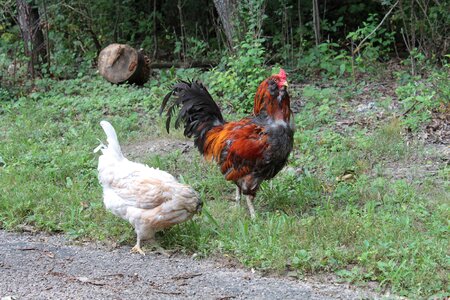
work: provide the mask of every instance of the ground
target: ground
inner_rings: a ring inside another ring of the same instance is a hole
[[[232,296],[253,298],[264,289],[268,298],[292,292],[316,298],[359,298],[358,292],[370,299],[378,296],[360,289],[356,290],[335,282],[346,282],[380,292],[416,298],[448,298],[448,231],[450,187],[450,106],[447,98],[434,96],[428,81],[409,84],[389,78],[358,80],[303,82],[290,85],[296,124],[294,148],[287,167],[270,182],[264,182],[255,200],[258,218],[250,221],[246,208],[233,206],[234,185],[226,182],[215,164],[205,163],[191,141],[184,138],[181,130],[166,132],[164,120],[157,111],[169,85],[177,78],[168,79],[160,85],[154,82],[143,88],[125,85],[113,86],[99,78],[87,76],[67,81],[40,81],[34,92],[0,107],[0,223],[2,248],[0,284],[0,296],[33,297],[38,289],[43,298],[67,292],[77,298],[87,298],[97,291],[96,298],[105,298],[112,290],[124,298],[136,298],[131,293],[148,293],[156,298],[194,297],[193,291],[205,292],[211,298]],[[204,201],[203,213],[189,221],[159,233],[156,238],[164,248],[177,253],[170,259],[155,255],[143,257],[127,253],[136,241],[132,226],[104,209],[97,173],[98,154],[92,151],[105,137],[98,123],[106,118],[116,129],[125,154],[130,159],[166,170],[198,191]],[[216,98],[230,120],[240,119],[244,114],[230,111],[227,99]],[[418,93],[423,99],[441,100],[442,106],[420,106],[415,99]],[[447,81],[441,80],[442,95],[449,95]],[[34,232],[35,235],[12,234],[11,231]],[[135,272],[140,284],[131,286]],[[35,281],[17,280],[25,276]]]
[[[20,234],[0,231],[0,250],[3,254],[0,258],[0,299],[176,299],[295,299],[369,299],[381,297],[374,292],[337,283],[320,283],[309,280],[299,280],[286,277],[263,276],[251,270],[233,267],[223,261],[208,260],[176,254],[169,258],[157,254],[149,253],[145,256],[129,253],[130,247],[126,246],[115,248],[90,242],[82,245],[74,245],[62,235],[28,234]]]

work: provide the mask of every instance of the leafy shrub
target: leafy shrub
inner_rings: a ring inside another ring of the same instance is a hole
[[[404,115],[403,122],[405,126],[414,131],[418,129],[423,123],[425,123],[431,119],[432,112],[444,108],[450,104],[450,88],[448,84],[449,77],[448,79],[449,66],[445,65],[442,69],[437,69],[431,72],[428,78],[422,78],[418,76],[411,77],[407,76],[407,81],[396,89],[396,93],[399,99],[404,104]]]
[[[329,78],[337,78],[343,76],[347,71],[347,73],[351,72],[351,59],[347,54],[345,50],[339,50],[339,44],[330,42],[327,41],[309,49],[298,61],[298,67],[307,75],[311,76],[318,73],[324,77]]]
[[[354,76],[355,71],[365,72],[377,70],[370,68],[372,64],[378,61],[387,59],[394,41],[394,32],[390,32],[384,28],[377,29],[374,34],[370,35],[374,30],[378,24],[379,20],[376,14],[370,14],[367,20],[363,22],[361,27],[354,31],[349,33],[346,37],[356,47],[365,37],[370,36],[361,46],[356,57],[354,59],[354,63],[352,66],[352,53],[353,49],[343,49],[341,44],[329,41],[326,41],[316,46],[312,47],[303,55],[298,59],[298,66],[306,75],[313,76],[319,74],[324,77],[333,79],[341,77],[348,73]],[[332,31],[336,31],[341,25],[341,18],[331,25],[325,22],[325,27]]]
[[[14,99],[14,95],[12,95],[11,91],[2,87],[0,87],[0,102],[6,101],[10,101],[10,100]],[[0,111],[1,113],[1,109]]]
[[[210,91],[224,98],[231,106],[235,111],[242,112],[250,112],[253,106],[253,97],[259,84],[269,75],[264,66],[264,57],[265,51],[262,44],[265,39],[254,39],[250,33],[246,35],[245,40],[238,44],[236,54],[224,58],[220,66],[214,69],[208,74],[207,78],[209,85]]]
[[[361,27],[347,35],[347,39],[350,39],[356,46],[367,37],[366,41],[362,44],[358,52],[358,56],[355,58],[360,68],[363,67],[363,63],[374,62],[381,59],[383,60],[388,58],[388,55],[391,51],[391,46],[394,42],[394,32],[390,32],[385,28],[381,27],[376,30],[375,29],[379,22],[377,14],[370,14],[367,20],[363,22]]]

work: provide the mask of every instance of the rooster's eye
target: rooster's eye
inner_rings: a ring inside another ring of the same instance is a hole
[[[273,97],[275,93],[276,93],[278,89],[277,82],[274,80],[270,80],[268,83],[269,87],[268,88],[269,92]]]

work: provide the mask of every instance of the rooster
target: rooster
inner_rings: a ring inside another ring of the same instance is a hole
[[[195,213],[200,211],[202,207],[202,202],[195,191],[187,185],[179,183],[172,175],[164,171],[146,166],[142,164],[130,161],[123,155],[113,126],[108,121],[101,121],[100,124],[106,134],[108,146],[102,144],[93,151],[101,150],[103,154],[99,157],[98,172],[99,180],[103,188],[103,200],[106,208],[116,215],[130,222],[133,226],[137,235],[137,242],[130,252],[145,254],[141,248],[141,240],[151,240],[156,248],[163,254],[168,254],[155,242],[155,232],[189,220]]]
[[[208,160],[213,160],[217,162],[225,179],[236,183],[236,201],[239,206],[241,194],[246,195],[246,200],[251,218],[255,218],[253,200],[262,182],[272,178],[283,168],[293,147],[293,116],[290,106],[290,100],[287,90],[287,81],[285,71],[281,69],[280,73],[271,76],[261,83],[254,98],[254,106],[253,115],[236,122],[226,122],[223,117],[219,108],[203,84],[197,81],[188,82],[182,81],[174,86],[171,92],[166,95],[161,105],[160,114],[164,111],[170,99],[174,99],[167,110],[166,130],[169,131],[172,116],[176,107],[182,105],[174,126],[178,129],[180,122],[184,122],[184,135],[189,138],[193,136],[195,145],[203,156]]]

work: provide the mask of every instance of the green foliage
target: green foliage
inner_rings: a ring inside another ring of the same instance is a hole
[[[403,105],[405,115],[402,122],[409,128],[414,131],[418,130],[422,124],[426,123],[431,119],[431,115],[433,111],[445,110],[448,105],[450,105],[450,88],[448,84],[449,80],[449,66],[445,66],[441,69],[434,69],[428,77],[422,78],[419,76],[411,77],[402,73],[398,74],[400,78],[401,85],[396,89],[396,94]]]
[[[347,39],[350,39],[355,46],[360,44],[364,38],[368,37],[358,50],[358,56],[356,57],[356,61],[361,68],[368,63],[372,63],[381,60],[387,60],[392,50],[391,47],[393,45],[395,32],[389,32],[385,27],[381,27],[375,30],[379,23],[379,20],[377,14],[370,14],[366,21],[362,22],[362,25],[356,30],[347,34]]]
[[[10,90],[2,87],[0,87],[0,103],[6,101],[11,101],[15,97],[12,95]],[[1,109],[0,112],[2,111]]]
[[[354,77],[356,71],[364,73],[368,72],[373,73],[378,73],[376,62],[388,59],[391,52],[391,46],[394,41],[395,32],[390,32],[386,29],[382,27],[374,31],[379,22],[376,14],[370,14],[367,20],[362,22],[362,26],[347,34],[346,39],[349,39],[354,46],[347,50],[338,43],[330,41],[326,41],[307,50],[298,60],[298,66],[304,74],[309,76],[320,75],[325,78],[336,79],[344,76],[350,74]],[[331,31],[336,31],[342,24],[342,19],[339,19],[331,25],[325,22],[324,27]],[[356,57],[352,58],[352,53],[362,40],[368,36],[370,37],[359,47]]]
[[[220,65],[212,70],[207,76],[207,80],[211,92],[223,98],[225,103],[230,106],[235,111],[243,113],[249,113],[253,106],[253,98],[257,88],[262,81],[269,75],[265,65],[265,57],[266,51],[263,45],[265,39],[261,37],[262,31],[261,27],[266,15],[261,15],[263,11],[264,0],[253,0],[246,2],[240,2],[237,8],[239,16],[240,28],[240,33],[243,37],[243,41],[236,41],[234,52],[227,56],[223,57]]]
[[[394,3],[390,1],[374,1],[363,3],[348,1],[320,4],[322,44],[315,45],[310,1],[277,0],[273,1],[254,0],[233,2],[231,9],[234,13],[230,23],[234,24],[235,48],[231,54],[223,49],[228,48],[226,40],[222,35],[213,1],[133,1],[83,1],[77,0],[66,3],[51,1],[30,1],[39,8],[42,28],[50,53],[50,64],[41,66],[45,77],[68,79],[88,74],[95,65],[98,52],[107,45],[114,42],[129,44],[136,48],[142,48],[153,60],[210,61],[222,61],[217,71],[225,73],[230,68],[235,68],[212,82],[218,93],[226,93],[235,98],[238,106],[249,96],[235,83],[228,84],[234,75],[249,75],[249,86],[257,78],[251,68],[263,66],[265,62],[280,63],[286,68],[299,69],[299,78],[320,76],[335,79],[351,74],[355,80],[358,72],[374,75],[379,74],[376,62],[385,61],[394,56],[392,47],[397,44],[395,54],[403,59],[405,51],[410,55],[413,73],[416,56],[423,56],[434,62],[442,62],[448,51],[448,44],[445,40],[449,30],[450,18],[447,13],[449,5],[446,1],[434,2],[414,1],[398,5],[380,27],[375,30],[381,18]],[[16,59],[25,66],[29,58],[24,56],[19,28],[14,21],[17,17],[16,2],[9,0],[2,4],[0,16],[0,69],[6,70],[12,60]],[[366,36],[370,37],[361,45],[353,59],[351,52]],[[222,83],[230,92],[221,91]]]
[[[310,49],[302,56],[298,59],[298,66],[302,71],[302,73],[313,77],[317,73],[326,78],[337,78],[342,76],[346,73],[350,73],[352,71],[351,66],[351,59],[348,55],[345,50],[340,50],[338,43],[324,42]]]
[[[264,50],[262,46],[262,39],[253,39],[249,34],[246,40],[242,42],[238,45],[236,54],[223,60],[222,65],[212,70],[207,76],[207,80],[211,92],[220,96],[229,105],[236,111],[249,113],[253,106],[253,98],[258,86],[269,74],[264,65]]]
[[[237,31],[239,31],[237,37],[241,39],[244,38],[248,40],[252,38],[257,39],[261,37],[263,28],[263,23],[267,16],[265,13],[266,0],[250,0],[248,1],[242,1],[237,3],[235,7],[237,16],[236,15],[233,21],[238,23],[238,26],[235,26]]]
[[[317,110],[315,111],[315,115],[309,117],[315,118],[315,121],[320,123],[325,124],[332,122],[334,118],[331,112],[332,108],[331,106],[336,103],[336,95],[337,91],[335,89],[331,88],[318,89],[314,87],[310,86],[306,86],[303,90],[302,95],[307,99],[308,103],[308,107],[317,107]]]

